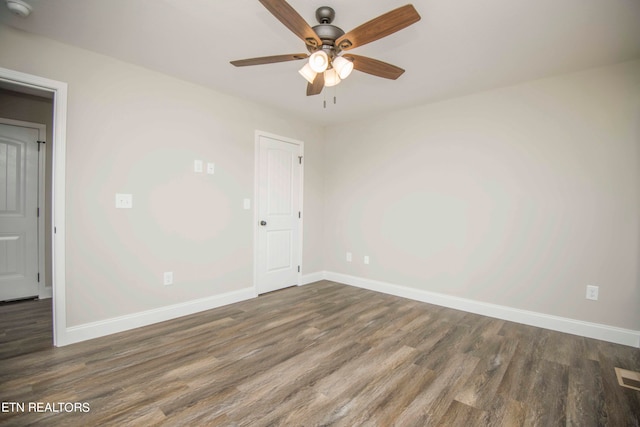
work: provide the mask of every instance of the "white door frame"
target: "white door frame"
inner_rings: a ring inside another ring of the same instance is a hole
[[[46,153],[46,147],[41,151],[39,146],[38,153],[38,169],[37,188],[38,194],[37,198],[38,208],[42,208],[37,219],[37,267],[39,276],[38,279],[38,294],[39,298],[48,298],[52,297],[51,293],[46,290],[45,250],[45,232],[44,228],[45,222],[45,191]],[[0,124],[38,129],[41,140],[46,140],[46,125],[41,123],[31,122],[16,120],[0,117]]]
[[[255,295],[258,296],[258,260],[259,248],[258,235],[260,227],[259,222],[259,215],[260,213],[258,204],[260,180],[259,172],[260,160],[260,137],[266,137],[297,145],[299,149],[300,156],[304,156],[304,142],[286,137],[281,136],[259,130],[255,130],[254,165],[254,177],[253,236],[253,283]],[[297,274],[297,285],[300,286],[303,266],[302,262],[303,258],[303,240],[304,202],[303,198],[304,188],[304,161],[301,162],[300,168],[299,203],[302,214],[300,221],[297,222],[298,226],[299,246],[299,256],[298,263],[300,270]]]
[[[38,92],[47,92],[53,94],[53,145],[52,174],[53,180],[52,203],[52,224],[53,236],[52,265],[53,275],[52,279],[53,295],[53,345],[58,346],[69,344],[66,323],[65,244],[66,229],[65,216],[65,173],[66,143],[67,83],[45,78],[0,67],[0,81]]]

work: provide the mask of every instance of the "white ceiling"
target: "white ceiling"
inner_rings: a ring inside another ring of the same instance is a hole
[[[640,58],[640,0],[414,0],[413,4],[423,20],[397,33],[351,51],[397,65],[407,70],[397,81],[391,81],[356,72],[335,88],[325,88],[327,108],[323,108],[324,95],[309,97],[305,96],[306,82],[297,72],[304,62],[298,61],[241,68],[230,66],[229,60],[281,54],[305,52],[304,44],[256,0],[28,0],[34,11],[26,20],[13,16],[2,6],[0,12],[0,22],[21,29],[117,58],[260,103],[283,109],[295,115],[325,123],[342,122],[370,114],[434,101],[559,74]],[[335,24],[346,31],[390,10],[406,4],[406,0],[287,0],[313,27],[316,7],[327,5],[336,9]],[[338,103],[332,104],[334,92]]]

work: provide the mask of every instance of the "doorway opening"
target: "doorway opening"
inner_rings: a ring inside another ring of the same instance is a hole
[[[53,345],[60,346],[68,344],[66,324],[65,295],[65,166],[66,138],[67,87],[66,83],[8,69],[0,68],[0,90],[4,91],[0,95],[8,96],[8,92],[17,93],[24,97],[34,97],[34,99],[48,99],[52,104],[50,141],[45,141],[45,145],[50,152],[48,173],[50,177],[51,189],[49,193],[49,198],[48,221],[44,221],[45,237],[42,247],[46,249],[48,235],[49,249],[50,273],[45,281],[45,292],[41,295],[46,298],[46,283],[50,283],[49,290],[53,299],[52,304]],[[45,262],[48,256],[43,255]]]

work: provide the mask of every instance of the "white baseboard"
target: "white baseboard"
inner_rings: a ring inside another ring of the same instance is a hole
[[[52,288],[53,287],[46,287],[44,286],[40,288],[38,298],[42,300],[43,299],[51,299],[53,295]]]
[[[601,324],[582,321],[504,306],[482,302],[388,283],[334,272],[325,271],[322,275],[324,279],[344,284],[401,297],[491,317],[552,330],[629,346],[640,348],[640,331],[625,329]],[[314,273],[315,278],[319,273]]]
[[[301,282],[299,285],[300,286],[306,285],[323,280],[325,276],[325,272],[324,271],[320,271],[320,272],[309,273],[309,274],[302,275]]]
[[[344,274],[326,271],[303,274],[300,285],[305,285],[323,280],[328,280],[348,285],[477,314],[567,333],[640,348],[640,331],[632,330],[529,311],[447,295]],[[219,295],[146,311],[67,328],[63,336],[59,336],[57,345],[62,346],[140,327],[231,304],[253,298],[257,295],[254,287]]]
[[[223,294],[141,312],[104,320],[66,328],[64,336],[58,338],[57,346],[62,346],[108,335],[180,317],[238,302],[253,298],[257,296],[255,288],[251,287]]]

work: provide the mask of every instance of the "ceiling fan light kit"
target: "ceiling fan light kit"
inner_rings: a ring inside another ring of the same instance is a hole
[[[324,50],[318,50],[312,54],[309,58],[309,63],[311,68],[314,72],[319,73],[324,72],[328,68],[329,62],[329,58],[327,54]]]
[[[392,34],[422,19],[411,3],[395,9],[369,21],[346,33],[338,27],[331,24],[336,15],[332,7],[324,6],[316,9],[316,18],[320,24],[312,27],[284,0],[258,0],[265,8],[304,42],[310,54],[290,54],[231,61],[231,64],[238,67],[252,65],[258,65],[304,59],[308,58],[307,62],[298,72],[308,81],[307,96],[320,94],[324,87],[335,86],[348,77],[354,69],[379,77],[395,80],[404,73],[403,69],[372,58],[350,54],[344,55],[343,51],[361,46]]]
[[[311,67],[311,65],[307,62],[299,71],[300,74],[311,84],[312,84],[317,74]]]
[[[341,56],[336,56],[332,62],[333,67],[337,72],[341,79],[346,79],[351,73],[354,67],[353,62]]]
[[[324,86],[327,87],[331,87],[336,85],[340,83],[341,79],[335,69],[336,68],[331,68],[333,69],[329,69],[324,72]]]

